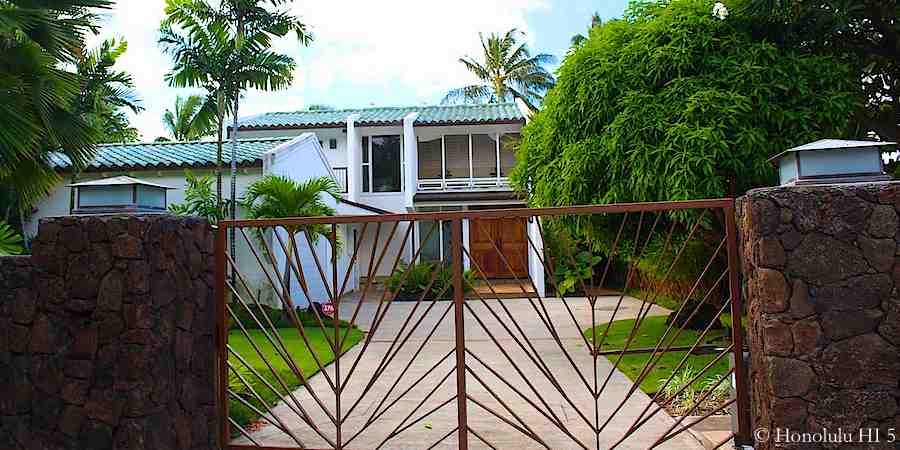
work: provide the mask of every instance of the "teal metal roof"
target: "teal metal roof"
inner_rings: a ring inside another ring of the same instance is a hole
[[[216,141],[196,141],[194,142],[164,142],[113,144],[103,144],[98,146],[96,156],[86,170],[129,169],[155,169],[201,167],[213,167],[216,161]],[[294,138],[258,138],[256,139],[239,139],[236,153],[238,165],[250,165],[260,162],[264,153]],[[53,153],[50,162],[55,169],[64,170],[70,168],[71,162],[65,155]],[[223,146],[223,159],[226,166],[230,161],[231,143],[226,141]]]
[[[296,128],[328,128],[345,126],[349,115],[356,114],[360,116],[356,123],[363,126],[400,124],[403,118],[410,113],[418,111],[419,115],[415,122],[416,125],[465,124],[524,122],[525,117],[515,103],[500,103],[498,104],[456,105],[389,107],[314,111],[272,112],[244,119],[239,122],[239,129]]]

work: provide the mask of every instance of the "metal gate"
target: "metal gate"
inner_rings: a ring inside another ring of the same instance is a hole
[[[219,320],[219,398],[222,441],[226,449],[346,448],[703,448],[688,430],[704,420],[730,412],[735,431],[715,446],[750,443],[749,407],[741,321],[742,311],[733,199],[530,209],[506,209],[382,215],[220,221],[216,249]],[[527,249],[510,250],[498,239],[491,240],[494,251],[472,258],[469,243],[469,220],[519,218],[527,237]],[[482,266],[489,260],[508,268],[513,278],[499,280],[485,277]],[[236,254],[229,253],[228,236],[234,235]]]

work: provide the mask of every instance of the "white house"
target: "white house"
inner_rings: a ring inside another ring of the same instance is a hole
[[[267,173],[279,173],[302,180],[319,175],[332,175],[345,192],[345,200],[338,209],[340,214],[373,214],[419,211],[441,211],[522,207],[524,202],[509,187],[508,175],[515,164],[514,144],[526,119],[526,113],[514,103],[497,104],[401,107],[267,113],[240,121],[237,133],[239,143],[237,189],[239,197],[249,183]],[[78,178],[82,181],[124,174],[175,188],[168,195],[169,203],[183,202],[184,169],[210,174],[214,166],[216,145],[212,142],[188,142],[102,145],[94,162]],[[523,220],[505,219],[472,221],[463,225],[463,241],[471,255],[490,278],[506,278],[531,274],[541,287],[544,272],[531,253],[526,236],[531,232],[534,243],[540,238]],[[420,246],[422,260],[440,260],[449,253],[449,224],[439,224],[428,240],[424,238],[433,223],[419,223],[401,258],[408,260]],[[64,182],[53,193],[39,204],[26,229],[34,234],[39,217],[70,214],[71,194]],[[504,254],[528,255],[528,264],[518,264],[526,258],[507,258],[512,270],[497,257],[494,244],[501,241]],[[375,236],[369,231],[360,245],[360,258],[368,258],[375,246]],[[68,168],[68,161],[61,157],[53,161],[61,172]],[[384,264],[374,276],[389,276],[390,265]],[[346,226],[341,232],[352,237],[360,226]],[[237,257],[244,262],[253,258],[240,248]],[[396,255],[401,244],[396,237],[389,251]],[[383,227],[379,241],[384,245],[390,227]],[[223,192],[230,192],[229,179],[225,176]],[[226,162],[231,150],[226,143]],[[354,285],[361,274],[353,273]]]

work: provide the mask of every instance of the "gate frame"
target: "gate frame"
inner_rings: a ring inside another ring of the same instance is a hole
[[[743,309],[742,290],[734,198],[713,199],[572,206],[564,207],[522,208],[432,212],[421,212],[372,215],[349,215],[268,219],[235,219],[219,221],[216,227],[215,248],[215,293],[218,319],[216,338],[218,373],[218,403],[220,447],[224,449],[281,449],[273,447],[261,447],[230,444],[230,428],[228,410],[228,374],[227,358],[228,315],[226,305],[228,294],[225,288],[227,273],[226,251],[228,235],[227,230],[239,227],[318,224],[332,225],[332,235],[336,225],[370,222],[416,222],[424,220],[451,221],[451,252],[453,263],[455,348],[457,381],[458,448],[468,450],[467,394],[466,375],[464,293],[462,219],[517,217],[525,218],[550,216],[658,212],[695,209],[720,210],[724,213],[727,253],[731,316],[740,324]],[[747,375],[748,370],[744,355],[742,327],[732,325],[732,335],[737,421],[737,429],[733,434],[735,448],[753,444],[750,420],[750,404]],[[337,449],[341,449],[340,427],[338,427]]]

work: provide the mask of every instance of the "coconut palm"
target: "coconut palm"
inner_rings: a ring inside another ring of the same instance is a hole
[[[102,137],[100,131],[74,109],[80,90],[79,76],[70,69],[78,61],[79,49],[84,48],[84,35],[94,28],[96,10],[111,6],[109,0],[62,0],[36,2],[29,0],[3,0],[0,4],[0,87],[0,146],[0,185],[14,192],[19,208],[23,210],[48,193],[61,178],[47,163],[52,152],[59,152],[67,157],[75,168],[83,167],[93,158],[98,140]]]
[[[253,219],[323,216],[333,216],[336,210],[325,200],[329,197],[337,201],[341,198],[340,189],[335,181],[329,177],[316,177],[304,182],[298,182],[287,177],[269,174],[263,177],[250,185],[241,200],[242,206],[246,209],[248,217]],[[322,224],[311,224],[307,225],[285,225],[284,228],[290,237],[302,232],[314,241],[319,237],[330,235],[330,227]],[[283,276],[286,295],[290,295],[290,278],[291,268],[286,257]],[[288,254],[295,252],[294,239],[288,239]]]
[[[163,116],[163,123],[170,135],[177,141],[185,141],[194,140],[211,135],[215,130],[214,120],[215,114],[215,103],[207,101],[206,97],[198,95],[191,95],[186,97],[177,96],[175,103],[174,111],[167,109]]]
[[[483,49],[483,63],[468,55],[458,60],[479,79],[478,83],[449,91],[443,99],[444,104],[460,101],[478,103],[485,102],[496,103],[519,99],[534,111],[544,94],[554,85],[554,77],[542,66],[556,62],[554,56],[547,54],[531,55],[525,43],[518,42],[521,34],[517,29],[513,29],[502,35],[493,32],[486,38],[479,33]]]

